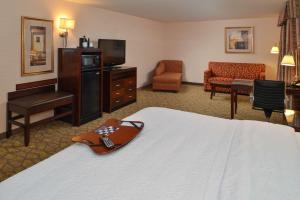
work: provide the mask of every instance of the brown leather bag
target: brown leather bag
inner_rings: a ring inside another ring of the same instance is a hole
[[[102,154],[106,154],[115,151],[129,143],[131,141],[140,133],[144,126],[144,123],[139,121],[122,121],[115,119],[109,119],[101,126],[97,129],[91,132],[81,134],[72,138],[72,141],[75,142],[83,143],[89,146],[95,153]],[[110,142],[107,144],[107,140]],[[129,125],[122,125],[127,124]]]

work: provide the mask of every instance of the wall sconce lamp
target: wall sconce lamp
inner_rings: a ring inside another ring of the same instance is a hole
[[[75,26],[75,20],[71,20],[66,18],[60,18],[59,23],[59,28],[64,30],[62,31],[64,32],[60,32],[59,36],[63,38],[64,40],[64,48],[68,47],[67,46],[68,31],[71,30],[73,30]]]
[[[272,48],[270,52],[272,54],[279,54],[279,48],[277,44],[275,44]]]

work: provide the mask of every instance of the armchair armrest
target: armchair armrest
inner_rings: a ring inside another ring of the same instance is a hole
[[[212,78],[212,71],[211,70],[207,70],[205,71],[204,72],[204,83],[208,83],[208,80],[211,76]]]
[[[160,62],[156,68],[155,71],[155,76],[163,74],[165,71],[165,64],[161,62]]]
[[[261,72],[259,75],[259,79],[261,80],[265,80],[265,72]]]

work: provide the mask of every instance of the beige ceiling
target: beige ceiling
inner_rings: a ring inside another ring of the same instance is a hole
[[[119,12],[150,19],[167,22],[184,21],[198,21],[209,20],[224,19],[247,18],[264,17],[273,16],[278,14],[285,0],[66,0],[68,1],[99,7],[101,8]]]

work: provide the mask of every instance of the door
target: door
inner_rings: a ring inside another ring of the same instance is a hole
[[[89,121],[97,118],[101,116],[100,109],[100,72],[98,71],[82,71],[81,80],[82,80],[81,84],[81,121],[83,122],[87,122]]]

